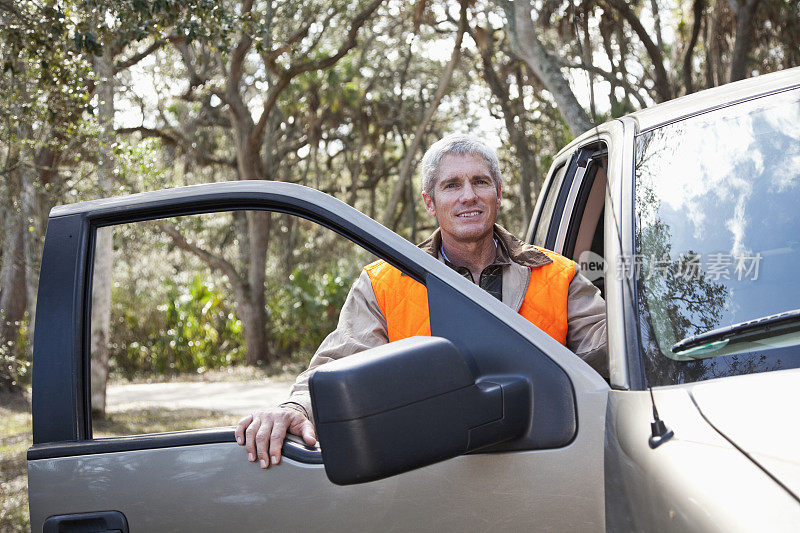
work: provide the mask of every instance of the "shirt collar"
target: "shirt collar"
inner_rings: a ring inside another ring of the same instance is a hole
[[[512,261],[530,267],[538,267],[548,264],[553,261],[535,246],[526,243],[520,240],[499,225],[495,224],[494,229],[494,237],[498,243],[495,263],[507,265]],[[438,259],[442,248],[441,230],[437,228],[430,237],[418,245],[420,249]]]
[[[510,260],[504,244],[495,237],[494,242],[496,249],[495,257],[492,263],[486,266],[501,265],[505,265],[510,264]],[[442,243],[439,246],[439,254],[449,266],[455,267],[446,255]]]

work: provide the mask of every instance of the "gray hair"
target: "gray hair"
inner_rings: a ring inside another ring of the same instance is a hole
[[[490,176],[499,193],[501,178],[498,158],[494,150],[487,145],[478,137],[467,134],[450,134],[431,145],[424,155],[421,164],[422,175],[421,179],[422,191],[429,196],[433,197],[432,193],[434,185],[440,171],[439,167],[443,157],[448,154],[459,155],[475,155],[483,158],[489,166]]]

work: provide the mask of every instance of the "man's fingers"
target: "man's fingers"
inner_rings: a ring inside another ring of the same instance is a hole
[[[310,421],[306,420],[301,427],[302,438],[307,445],[312,446],[316,444],[316,440],[315,433],[313,426]]]
[[[275,465],[280,463],[282,448],[287,431],[302,437],[305,443],[310,446],[317,442],[313,425],[307,418],[297,411],[290,408],[278,408],[264,411],[257,411],[239,421],[235,431],[236,440],[240,444],[244,444],[247,452],[248,460],[252,462],[258,460],[262,469],[267,467],[271,464]]]
[[[296,412],[291,421],[290,432],[295,435],[302,437],[304,441],[307,445],[312,446],[316,444],[316,440],[315,431],[313,425],[306,417],[301,414]]]
[[[260,461],[261,468],[266,468],[269,466],[268,447],[268,440],[273,430],[273,424],[272,420],[268,418],[261,426],[256,434],[255,438],[257,455]]]
[[[248,415],[240,420],[235,430],[235,437],[236,441],[240,446],[245,444],[244,434],[246,429],[252,421],[254,416]]]
[[[283,442],[288,429],[286,423],[281,420],[277,420],[272,429],[269,446],[270,446],[269,454],[271,458],[272,464],[277,465],[280,461]]]
[[[261,425],[261,421],[258,417],[253,419],[245,431],[245,444],[248,460],[251,462],[255,461],[256,457],[256,434]]]

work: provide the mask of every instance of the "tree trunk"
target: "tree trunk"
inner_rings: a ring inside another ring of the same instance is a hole
[[[97,230],[95,242],[94,263],[94,271],[92,283],[91,349],[91,406],[94,413],[105,416],[106,390],[110,352],[109,347],[113,251],[112,244],[113,228],[103,228]],[[95,58],[95,67],[98,77],[98,112],[101,129],[98,146],[98,186],[101,196],[108,196],[112,188],[114,165],[113,153],[111,147],[114,140],[114,80],[113,61],[107,46],[103,56]]]
[[[106,398],[106,388],[110,355],[109,348],[112,275],[112,261],[113,257],[112,246],[113,228],[109,227],[97,228],[95,243],[95,255],[92,284],[91,339],[91,407],[93,412],[101,416],[105,416]]]
[[[531,0],[516,0],[512,2],[506,2],[508,26],[512,48],[539,79],[547,90],[551,93],[562,116],[573,134],[577,135],[591,128],[592,124],[586,112],[579,103],[555,59],[544,47],[537,35],[531,16]]]
[[[44,233],[44,227],[41,223],[37,178],[33,170],[23,165],[20,173],[22,186],[21,203],[23,226],[23,245],[25,276],[25,286],[28,317],[28,330],[32,332],[35,327],[35,321],[39,266],[41,255],[41,249],[39,245],[40,238]],[[34,150],[28,146],[24,151],[26,160],[33,162],[35,158]],[[32,356],[32,352],[27,355]]]
[[[0,285],[2,291],[0,295],[0,343],[3,348],[7,348],[16,356],[17,342],[19,334],[19,326],[24,317],[26,306],[25,275],[24,264],[23,237],[23,225],[19,213],[10,208],[6,214],[6,233],[4,237],[4,248],[2,268],[0,272]]]
[[[21,147],[17,148],[16,155],[18,165],[15,174],[15,195],[20,207],[13,209],[19,213],[19,223],[22,229],[21,254],[22,252],[23,284],[21,290],[25,290],[25,301],[28,314],[28,331],[34,331],[38,277],[38,263],[40,255],[37,244],[38,238],[43,232],[37,207],[38,199],[36,188],[35,163],[34,134],[32,124],[26,121],[22,121],[17,124],[16,131]],[[28,100],[26,89],[22,83],[19,87],[21,103]],[[27,356],[32,356],[30,349],[31,343]]]
[[[708,67],[707,78],[707,87],[714,87],[725,83],[724,63],[723,58],[725,51],[723,47],[725,43],[725,37],[723,34],[724,23],[723,19],[729,15],[727,12],[729,8],[728,3],[724,0],[716,0],[711,11],[711,23],[708,38],[709,45],[706,54],[706,60]]]
[[[270,364],[272,360],[267,341],[266,326],[265,277],[265,270],[269,239],[270,224],[271,220],[270,213],[263,211],[247,211],[248,226],[249,256],[248,280],[249,292],[242,307],[246,315],[243,319],[246,345],[246,363],[252,365],[262,361]]]
[[[20,327],[23,320],[27,302],[25,271],[24,239],[23,234],[25,226],[23,217],[18,209],[13,208],[13,201],[11,191],[9,191],[9,197],[4,203],[11,207],[6,211],[5,227],[6,231],[3,240],[3,261],[0,270],[0,356],[0,362],[4,363],[0,371],[0,390],[19,390],[17,358],[21,355],[18,346]]]
[[[348,204],[355,207],[357,199],[357,195],[359,180],[361,174],[362,164],[362,154],[365,142],[365,134],[360,128],[357,135],[355,150],[353,150],[352,161],[348,168],[351,176],[351,181],[348,193]]]
[[[281,259],[281,274],[283,278],[288,279],[294,269],[295,262],[294,253],[297,237],[298,229],[297,218],[293,215],[283,214],[283,223],[287,229],[284,235],[283,251]]]
[[[58,196],[50,191],[57,191],[63,187],[63,178],[59,173],[57,169],[63,154],[62,149],[59,145],[64,139],[53,139],[53,145],[45,144],[35,153],[36,180],[35,181],[36,187],[31,189],[32,199],[29,215],[33,220],[32,226],[36,229],[31,249],[32,259],[29,263],[34,284],[32,291],[34,295],[38,292],[38,274],[40,269],[45,235],[50,210],[55,204]],[[30,324],[35,323],[35,314],[31,318]]]
[[[530,222],[533,210],[533,199],[538,192],[539,188],[538,166],[535,156],[531,153],[529,144],[522,131],[519,129],[513,133],[513,142],[520,164],[521,207],[522,211],[520,228],[522,233],[526,231]]]
[[[753,49],[754,27],[754,20],[755,12],[759,4],[759,0],[746,0],[738,3],[738,7],[734,10],[736,17],[736,33],[734,46],[731,61],[729,80],[731,82],[743,79],[748,77],[747,68],[748,54]],[[732,0],[731,4],[737,0]]]
[[[693,0],[693,25],[690,40],[684,53],[683,73],[685,89],[685,94],[692,94],[695,90],[692,76],[693,62],[693,53],[699,37],[705,9],[706,0]]]

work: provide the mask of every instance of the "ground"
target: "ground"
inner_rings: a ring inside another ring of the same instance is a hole
[[[3,394],[0,397],[0,531],[7,532],[28,531],[27,471],[25,453],[31,442],[31,423],[28,397]]]

